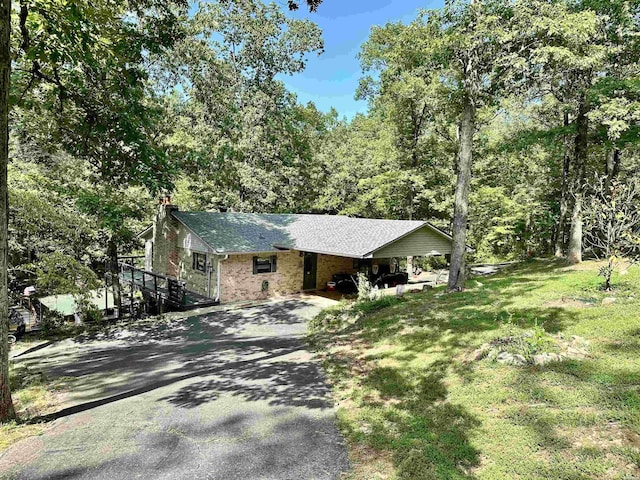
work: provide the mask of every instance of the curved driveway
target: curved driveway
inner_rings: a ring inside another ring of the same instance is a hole
[[[128,330],[118,329],[109,334],[63,341],[18,359],[44,371],[51,377],[64,377],[70,393],[64,409],[55,414],[56,419],[43,435],[23,440],[0,456],[0,477],[27,479],[239,479],[338,479],[348,468],[346,448],[335,426],[335,414],[324,377],[318,364],[305,349],[302,339],[308,319],[331,301],[314,297],[278,301],[257,307],[211,313],[138,325]]]

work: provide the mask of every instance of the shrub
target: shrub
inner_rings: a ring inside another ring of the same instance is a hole
[[[524,356],[528,361],[535,355],[539,353],[554,349],[554,343],[551,337],[546,331],[543,326],[538,324],[537,320],[531,329],[523,330],[517,327],[512,321],[511,315],[506,324],[506,335],[494,339],[491,343],[492,346],[498,346],[503,351],[513,354],[518,354]]]
[[[357,301],[360,302],[371,300],[370,299],[372,291],[372,286],[366,274],[359,271],[358,276],[358,292]]]
[[[430,256],[426,258],[426,263],[429,270],[442,270],[448,267],[447,259],[443,256]]]
[[[330,307],[324,309],[312,319],[310,321],[308,325],[308,330],[313,333],[323,330],[336,330],[340,328],[348,316],[348,306],[344,301],[337,305]]]
[[[42,334],[46,336],[53,335],[61,332],[65,326],[65,320],[61,315],[54,311],[51,311],[44,315],[40,326]]]
[[[83,293],[74,295],[74,299],[82,322],[87,323],[97,323],[103,321],[103,316],[101,310],[92,302],[88,292],[83,292]]]

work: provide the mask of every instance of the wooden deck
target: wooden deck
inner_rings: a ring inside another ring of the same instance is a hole
[[[171,307],[182,311],[217,305],[219,302],[214,299],[206,297],[195,292],[188,290],[186,283],[166,276],[137,267],[128,262],[120,262],[120,282],[134,286],[139,290],[157,300],[160,300],[167,304]]]

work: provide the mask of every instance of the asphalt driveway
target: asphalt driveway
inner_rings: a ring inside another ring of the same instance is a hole
[[[313,297],[275,302],[262,306],[144,324],[97,336],[59,342],[19,358],[52,377],[65,377],[70,392],[64,409],[55,414],[56,419],[43,435],[23,440],[0,456],[0,477],[27,479],[125,479],[137,478],[170,479],[337,479],[348,467],[346,448],[335,426],[335,414],[326,383],[318,363],[305,349],[302,339],[306,321],[332,300]]]

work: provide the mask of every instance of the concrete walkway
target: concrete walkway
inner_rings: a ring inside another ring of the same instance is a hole
[[[335,413],[321,368],[302,343],[307,320],[333,301],[317,297],[301,297],[243,309],[216,312],[137,325],[134,329],[115,330],[111,333],[56,343],[16,359],[46,372],[51,377],[65,377],[70,393],[65,408],[57,413],[51,427],[42,435],[19,442],[0,456],[0,478],[41,479],[242,479],[338,479],[348,468],[346,448],[335,426]]]

